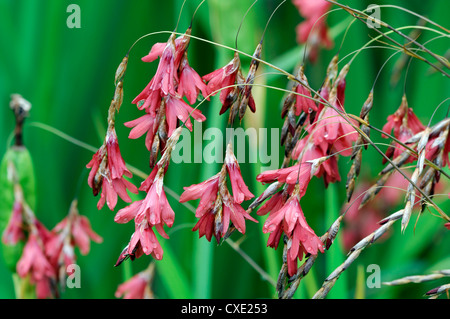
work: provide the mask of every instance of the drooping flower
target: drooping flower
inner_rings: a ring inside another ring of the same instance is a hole
[[[122,296],[126,299],[144,299],[145,291],[148,284],[147,280],[138,274],[119,286],[115,294],[116,299]]]
[[[244,234],[246,230],[245,219],[258,222],[248,214],[239,204],[235,202],[232,196],[228,193],[226,189],[223,189],[214,195],[214,200],[208,208],[204,207],[196,213],[196,216],[199,220],[192,230],[195,231],[199,230],[199,238],[205,236],[208,241],[210,242],[213,234],[219,244],[220,239],[224,237],[228,230],[231,221],[238,231]],[[185,188],[184,196],[179,200],[184,203],[187,198],[194,199],[201,198],[201,202],[209,197],[203,196],[198,197],[192,193],[198,193],[198,185],[193,185],[189,188]],[[210,195],[213,192],[209,191]],[[211,199],[212,195],[208,198]]]
[[[207,82],[208,91],[210,95],[215,95],[220,89],[220,100],[222,104],[222,107],[219,114],[222,114],[230,107],[236,97],[236,96],[231,93],[237,89],[232,86],[236,83],[241,64],[238,53],[236,52],[232,60],[228,64],[223,67],[212,72],[202,77],[203,80]],[[235,98],[232,98],[233,95]]]
[[[206,86],[203,82],[200,77],[189,65],[186,52],[190,39],[191,28],[190,28],[181,36],[175,39],[175,34],[171,35],[166,43],[158,43],[153,46],[149,54],[141,59],[145,62],[151,62],[160,56],[160,59],[156,73],[146,87],[131,103],[138,105],[138,109],[146,109],[148,113],[154,116],[159,108],[160,100],[169,95],[180,99],[185,95],[191,104],[195,102],[198,94],[198,90],[202,91],[203,95],[207,96]]]
[[[393,136],[403,143],[410,139],[415,134],[423,131],[425,127],[413,112],[412,108],[408,107],[406,96],[404,95],[400,106],[394,114],[388,116],[387,122],[383,127],[383,132],[389,134],[393,133]],[[386,152],[386,155],[390,158],[395,158],[402,154],[405,150],[403,146],[395,142],[393,142]],[[408,163],[413,161],[415,157],[411,156],[404,162]],[[382,137],[386,138],[388,137],[382,133]],[[382,163],[386,162],[385,158]]]
[[[146,197],[142,200],[136,201],[130,205],[118,211],[115,217],[115,222],[120,223],[126,223],[132,219],[136,219],[136,223],[140,224],[142,220],[146,219],[151,226],[160,225],[167,225],[168,227],[172,227],[174,221],[175,215],[167,199],[163,186],[164,168],[160,167],[157,164],[149,176],[141,185],[140,190],[147,193]]]
[[[32,283],[36,283],[44,279],[49,280],[56,277],[55,271],[45,255],[43,245],[40,237],[35,233],[31,233],[28,238],[25,246],[23,252],[22,256],[17,264],[17,273],[21,278],[25,278],[29,273]]]
[[[406,96],[403,96],[401,104],[394,114],[388,116],[387,121],[383,128],[383,131],[389,134],[393,131],[393,135],[399,139],[402,127],[407,128],[414,134],[424,130],[425,126],[421,122],[414,113],[412,109],[408,107]],[[384,134],[383,137],[387,138]]]
[[[181,203],[192,200],[201,199],[195,215],[199,220],[192,230],[199,231],[199,237],[205,236],[209,242],[214,234],[218,244],[228,231],[231,221],[238,231],[244,234],[246,230],[245,223],[246,219],[257,222],[247,211],[242,208],[240,204],[254,195],[249,192],[242,178],[238,164],[229,143],[227,150],[226,159],[220,172],[202,183],[184,187],[184,191],[179,199]],[[226,183],[227,171],[232,185],[233,197],[229,192]]]
[[[312,255],[317,255],[318,251],[324,252],[323,244],[319,237],[317,236],[307,223],[300,205],[300,189],[296,185],[293,191],[289,198],[282,207],[276,206],[277,210],[273,209],[271,213],[264,223],[263,232],[274,234],[269,240],[268,245],[277,248],[278,242],[274,240],[279,240],[282,233],[286,234],[288,238],[288,250],[287,254],[288,260],[288,273],[290,276],[294,275],[297,269],[297,259],[302,260],[304,254],[308,253]]]
[[[87,255],[90,250],[90,244],[91,240],[97,243],[101,243],[104,239],[95,232],[94,232],[91,226],[89,219],[85,216],[79,214],[77,206],[77,200],[73,200],[68,216],[66,217],[53,228],[52,232],[63,238],[67,235],[69,236],[69,242],[73,247],[78,247],[82,255]]]
[[[238,162],[232,150],[231,144],[229,144],[227,148],[225,159],[225,163],[231,183],[234,201],[238,204],[241,204],[244,200],[248,200],[254,197],[254,196],[248,189],[242,177],[240,167]]]
[[[299,192],[302,197],[306,192],[307,187],[312,177],[311,170],[312,162],[302,162],[302,163],[287,168],[283,168],[279,169],[266,171],[260,174],[256,178],[258,182],[264,183],[262,184],[276,181],[293,185],[297,185]]]
[[[190,104],[194,104],[197,99],[200,90],[205,98],[208,96],[208,91],[206,85],[196,71],[189,65],[187,57],[187,53],[185,52],[180,65],[179,70],[179,82],[177,92],[181,96],[186,96],[186,97]]]
[[[23,215],[22,217],[23,211],[23,207],[21,201],[15,201],[13,206],[13,210],[7,227],[4,232],[2,236],[3,243],[9,245],[13,245],[17,244],[21,240],[25,240],[24,226]]]
[[[155,118],[149,114],[146,114],[136,119],[123,124],[127,127],[132,128],[129,134],[128,138],[132,139],[136,139],[140,137],[146,133],[145,143],[146,149],[150,150],[153,143],[154,137],[156,133],[157,127],[155,124]]]
[[[154,270],[154,263],[151,263],[147,269],[138,273],[125,282],[120,285],[119,286],[115,293],[115,297],[119,298],[123,296],[124,299],[153,299],[153,294],[150,288],[150,284],[153,278]]]
[[[131,178],[132,174],[127,168],[120,152],[117,136],[113,128],[109,128],[104,143],[94,155],[90,162],[85,166],[91,169],[88,178],[88,183],[93,191],[95,197],[101,189],[101,197],[97,205],[99,210],[104,206],[105,202],[112,211],[117,203],[117,195],[126,202],[132,202],[127,192],[127,188],[131,192],[137,194],[138,190],[133,184],[123,177]]]
[[[182,203],[200,198],[200,202],[196,210],[196,217],[200,218],[205,212],[212,209],[218,192],[219,186],[220,173],[218,173],[205,181],[199,184],[195,184],[188,187],[184,187],[184,191],[180,197],[180,202]]]
[[[318,160],[320,158],[327,158],[327,161],[322,161],[320,167],[316,170],[314,174],[319,177],[323,176],[326,187],[330,183],[340,180],[336,155],[349,156],[352,154],[352,144],[358,139],[358,134],[354,127],[357,123],[353,119],[346,117],[344,108],[345,92],[346,83],[345,78],[348,72],[349,66],[345,65],[332,85],[326,81],[321,91],[321,97],[327,101],[326,105],[319,104],[318,111],[319,114],[315,117],[314,122],[305,129],[309,133],[302,139],[298,140],[292,151],[292,157],[298,161],[302,162]],[[335,59],[333,58],[328,70],[327,78],[334,78],[337,71],[333,69]],[[328,156],[332,154],[336,154],[333,156]]]
[[[190,120],[190,116],[191,116],[200,123],[206,120],[206,117],[202,114],[200,110],[193,108],[181,99],[170,95],[168,95],[165,102],[166,104],[166,119],[168,126],[168,135],[171,136],[173,132],[177,127],[177,119],[179,119],[192,132],[192,124]]]
[[[298,116],[303,112],[308,114],[314,111],[315,113],[318,109],[318,108],[314,101],[311,99],[311,92],[304,85],[300,84],[296,84],[295,88],[295,92],[298,93],[295,98],[295,115]],[[304,68],[305,67],[301,66],[298,71],[297,77],[306,85],[309,85],[306,77],[304,73]]]
[[[339,152],[342,156],[349,156],[352,152],[352,144],[356,141],[358,134],[356,130],[339,114],[331,107],[327,107],[324,111],[323,115],[313,135],[314,144],[322,148],[323,151]]]
[[[315,160],[320,158],[327,157],[328,149],[324,150],[320,145],[318,146],[310,142],[307,138],[302,138],[297,144],[292,152],[292,157],[297,159],[301,157],[302,164],[303,163]],[[331,156],[319,166],[318,170],[313,174],[319,178],[323,177],[325,185],[339,181],[341,180],[339,173],[337,161],[337,156]]]
[[[328,48],[332,47],[333,43],[328,33],[328,27],[324,15],[328,11],[331,4],[324,0],[293,0],[293,4],[298,8],[300,14],[305,20],[296,27],[297,39],[298,43],[308,43],[309,49],[309,59],[313,62],[317,60],[319,48],[322,46]]]

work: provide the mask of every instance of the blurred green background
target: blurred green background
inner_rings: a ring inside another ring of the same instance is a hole
[[[44,123],[96,148],[101,145],[106,126],[106,115],[114,90],[113,82],[116,69],[133,42],[144,34],[160,31],[173,31],[183,1],[55,0],[0,0],[0,155],[7,151],[15,121],[9,106],[10,94],[19,93],[34,105],[26,122],[24,141],[33,156],[36,175],[37,202],[36,215],[50,230],[65,216],[74,197],[78,196],[80,213],[89,216],[93,229],[105,239],[102,244],[92,243],[90,255],[77,257],[81,272],[81,289],[66,289],[62,298],[113,298],[118,285],[131,275],[146,267],[152,258],[144,256],[132,263],[127,261],[117,269],[113,266],[134,229],[133,224],[119,225],[113,222],[115,213],[105,208],[97,212],[95,199],[87,183],[85,166],[92,157],[92,153],[32,124]],[[262,277],[231,245],[210,243],[191,231],[196,221],[193,213],[173,199],[168,198],[176,214],[174,228],[168,229],[169,241],[159,237],[164,249],[164,259],[157,264],[153,290],[157,298],[271,298],[276,296],[274,286]],[[368,290],[365,283],[367,265],[380,265],[382,281],[387,281],[408,275],[429,273],[433,270],[450,268],[450,258],[447,247],[450,236],[439,219],[428,213],[422,216],[415,230],[411,223],[405,234],[400,234],[400,225],[395,224],[389,238],[368,248],[340,279],[330,294],[329,298],[421,298],[425,292],[446,281]],[[141,115],[131,101],[146,85],[156,69],[156,62],[149,64],[140,60],[155,42],[166,42],[168,33],[146,37],[136,45],[131,53],[124,84],[125,99],[117,119],[117,131],[123,156],[128,163],[149,174],[148,155],[142,140],[127,140],[129,129],[120,124]],[[193,35],[233,47],[237,29],[252,0],[207,0],[197,13],[193,26]],[[301,47],[296,44],[295,26],[303,20],[291,2],[287,1],[274,16],[265,35],[262,58],[290,72],[301,59]],[[433,111],[450,93],[450,80],[434,72],[424,63],[412,61],[406,81],[406,94],[410,105],[424,123],[428,122]],[[314,179],[302,204],[307,220],[319,236],[323,234],[337,215],[345,199],[345,179],[349,159],[340,158],[342,182],[325,189],[321,180]],[[384,49],[370,49],[362,52],[352,64],[347,80],[346,111],[358,115],[381,66],[393,51]],[[237,232],[230,238],[275,281],[281,264],[281,252],[266,247],[267,237],[261,230],[266,217],[262,217],[259,224],[248,223],[245,237]],[[399,83],[392,87],[390,81],[395,62],[402,56],[398,55],[387,64],[375,86],[375,104],[371,116],[371,123],[381,128],[388,116],[401,104],[405,69],[401,70]],[[248,127],[281,127],[280,106],[284,92],[255,87],[256,114],[248,114],[243,123]],[[260,0],[246,17],[239,35],[238,44],[240,50],[252,54],[270,15],[280,1]],[[336,46],[331,51],[321,51],[318,62],[306,65],[306,74],[312,87],[319,88],[329,61],[339,48],[345,28],[351,20],[342,10],[330,14],[327,20]],[[319,257],[313,270],[300,285],[294,298],[310,298],[334,268],[344,260],[345,253],[340,240],[326,254]],[[193,39],[188,50],[190,63],[201,76],[222,66],[232,58],[232,51]],[[166,186],[180,195],[184,187],[204,180],[217,172],[218,165],[196,164],[172,164],[165,179]],[[448,28],[448,0],[423,1],[401,0],[394,3],[424,15]],[[350,29],[340,53],[341,58],[364,45],[375,33],[357,21]],[[418,19],[401,11],[386,8],[381,11],[381,18],[396,27],[416,24]],[[382,167],[380,154],[370,150],[364,153],[361,179],[374,177]],[[217,99],[200,107],[209,120],[202,127],[226,127],[226,116],[219,117]],[[256,196],[265,189],[254,180],[263,165],[241,163],[245,181]],[[0,298],[15,298],[11,274],[0,259]],[[269,74],[274,71],[261,64],[260,71],[268,76],[258,78],[258,82],[284,89],[288,86],[285,77]],[[81,29],[67,28],[67,8],[73,2],[81,8]],[[178,31],[183,32],[187,28],[199,0],[188,0],[182,13]],[[428,48],[444,55],[449,47],[448,38],[429,42]],[[340,2],[361,9],[379,1],[344,0]],[[445,105],[435,113],[432,124],[446,116]],[[445,212],[450,206],[446,197],[435,198]],[[437,35],[426,31],[418,39],[423,43]],[[379,134],[373,133],[373,140],[381,141]],[[133,182],[139,186],[141,179],[134,176]],[[120,199],[116,211],[125,205]],[[280,148],[280,164],[284,152]],[[248,65],[248,58],[243,58],[244,65]],[[385,216],[395,211],[394,206]],[[79,190],[80,177],[84,179]]]

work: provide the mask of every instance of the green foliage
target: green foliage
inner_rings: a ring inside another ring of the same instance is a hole
[[[15,198],[14,193],[15,191],[13,178],[11,171],[16,170],[17,180],[23,191],[25,201],[33,210],[36,201],[35,194],[35,185],[33,164],[29,151],[24,147],[14,146],[8,149],[1,162],[0,167],[0,233],[2,234],[7,226],[12,212]],[[21,256],[24,244],[22,241],[15,245],[9,245],[2,243],[1,247],[3,252],[3,260],[11,272],[15,272],[17,262]]]

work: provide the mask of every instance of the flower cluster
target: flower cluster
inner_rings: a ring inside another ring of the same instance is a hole
[[[29,278],[30,282],[36,286],[36,296],[41,299],[59,296],[59,289],[57,283],[61,282],[61,289],[65,286],[66,270],[67,266],[76,262],[75,247],[79,248],[81,254],[86,255],[90,249],[90,241],[101,242],[102,238],[92,230],[89,220],[84,216],[79,215],[75,199],[72,204],[68,215],[50,231],[38,220],[29,206],[24,200],[21,187],[17,184],[15,188],[15,202],[9,223],[2,236],[3,242],[8,245],[15,245],[24,240],[25,244],[21,257],[16,266],[17,275],[22,278]]]
[[[131,192],[137,194],[137,188],[129,181],[125,177],[131,178],[133,175],[127,168],[120,152],[118,141],[114,126],[109,126],[104,143],[93,156],[92,160],[87,164],[87,168],[91,168],[88,179],[88,184],[93,190],[94,197],[101,191],[101,196],[96,207],[100,210],[105,204],[113,211],[117,203],[118,196],[126,202],[132,202],[127,192],[127,188]]]
[[[203,79],[208,83],[207,86],[210,95],[216,95],[220,90],[220,99],[222,106],[220,112],[221,115],[230,109],[229,119],[228,122],[232,125],[236,116],[239,115],[240,122],[242,121],[248,106],[253,113],[256,112],[255,102],[252,93],[252,89],[259,64],[259,60],[262,50],[262,40],[257,46],[254,52],[247,78],[244,78],[241,68],[241,63],[238,52],[235,52],[233,59],[226,65],[204,76]]]
[[[323,176],[325,185],[341,180],[337,166],[337,156],[330,156],[338,153],[343,156],[350,156],[352,152],[352,144],[356,141],[358,134],[354,127],[355,121],[347,117],[345,113],[344,105],[346,81],[345,78],[348,72],[348,65],[344,66],[336,78],[337,70],[337,59],[335,56],[330,63],[326,80],[320,91],[320,98],[321,102],[317,107],[317,113],[311,125],[306,128],[307,136],[297,141],[292,153],[292,158],[301,162],[309,161],[328,156],[330,158],[320,166],[316,173],[319,178]]]
[[[264,233],[270,233],[268,241],[268,246],[277,248],[282,234],[284,233],[288,240],[288,249],[287,256],[288,272],[290,276],[294,275],[297,270],[297,259],[302,260],[304,254],[309,254],[316,255],[319,251],[323,252],[323,243],[310,227],[307,223],[300,205],[300,200],[305,195],[309,182],[314,174],[315,166],[312,162],[305,162],[290,167],[262,173],[256,177],[258,181],[264,183],[269,183],[278,182],[286,185],[284,188],[273,195],[257,212],[258,215],[264,215],[270,212],[269,216],[264,223],[263,230]]]
[[[243,180],[238,162],[233,153],[231,144],[228,144],[225,161],[220,172],[202,183],[185,187],[180,199],[181,203],[192,200],[200,199],[200,203],[196,210],[196,216],[199,220],[192,230],[199,230],[199,237],[205,236],[210,242],[213,234],[218,242],[227,234],[231,221],[238,231],[244,234],[246,230],[245,223],[245,219],[257,222],[247,211],[243,209],[241,205],[243,201],[248,200],[254,197]],[[232,190],[231,195],[227,187],[227,173],[230,179]]]
[[[277,248],[282,234],[284,234],[287,245],[287,263],[289,276],[294,275],[297,270],[297,260],[302,260],[304,255],[317,255],[318,251],[324,252],[324,244],[307,223],[300,205],[301,198],[305,195],[308,186],[313,176],[322,177],[326,185],[340,180],[337,164],[337,153],[348,157],[352,152],[352,146],[358,135],[353,126],[356,122],[346,117],[344,105],[346,83],[345,78],[348,71],[348,65],[342,68],[339,74],[337,68],[337,56],[330,62],[325,82],[313,100],[309,85],[302,66],[298,69],[296,81],[291,93],[285,98],[281,115],[286,118],[282,133],[282,142],[286,147],[285,161],[282,168],[262,173],[256,177],[260,183],[271,183],[276,186],[274,190],[262,196],[269,199],[258,211],[258,216],[270,213],[263,227],[263,231],[270,234],[268,243],[270,247]],[[294,160],[296,164],[289,166],[290,160]],[[303,128],[305,132],[304,137],[300,139]]]
[[[146,111],[144,116],[124,124],[132,129],[128,137],[135,140],[146,133],[145,144],[150,153],[150,167],[153,167],[156,162],[159,151],[163,152],[168,139],[177,127],[179,119],[189,130],[192,130],[191,116],[200,123],[206,119],[200,110],[192,108],[183,98],[185,97],[189,103],[194,104],[201,92],[204,97],[208,99],[209,91],[206,85],[198,74],[188,63],[187,50],[190,40],[191,29],[189,28],[184,35],[175,38],[175,34],[172,34],[166,43],[156,43],[147,55],[141,59],[145,62],[151,62],[160,58],[156,73],[145,88],[131,103],[138,105],[138,109]]]
[[[165,238],[169,238],[164,230],[164,226],[172,227],[175,218],[175,214],[168,201],[163,187],[165,174],[169,164],[171,153],[177,142],[180,136],[182,127],[179,127],[172,135],[167,142],[167,147],[162,157],[154,167],[151,173],[142,183],[139,190],[147,193],[143,200],[136,201],[124,208],[118,211],[114,220],[118,223],[127,223],[133,219],[135,223],[135,231],[131,237],[129,244],[124,248],[117,261],[116,266],[120,265],[125,259],[129,258],[133,260],[143,255],[152,255],[156,260],[161,260],[163,256],[163,250],[157,239],[154,229]]]
[[[125,177],[129,178],[133,177],[132,173],[127,168],[120,151],[117,135],[115,129],[115,114],[118,112],[123,101],[123,79],[128,59],[126,56],[120,65],[116,73],[116,86],[114,96],[108,111],[108,126],[105,138],[103,143],[86,166],[91,169],[88,178],[88,184],[92,189],[95,197],[101,190],[101,196],[97,206],[99,210],[104,206],[105,201],[110,210],[114,210],[117,203],[117,196],[121,197],[126,202],[132,202],[126,190],[128,190],[133,193],[138,194],[137,188],[129,181]]]

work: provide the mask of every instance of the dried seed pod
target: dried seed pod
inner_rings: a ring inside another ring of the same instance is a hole
[[[417,166],[420,175],[423,169],[424,165],[426,152],[425,151],[425,147],[428,142],[431,129],[428,126],[424,131],[422,136],[418,143],[417,148],[418,155]]]
[[[411,178],[412,183],[409,184],[407,190],[406,199],[406,203],[401,223],[401,228],[402,232],[404,232],[409,222],[412,213],[412,209],[414,205],[415,194],[415,190],[414,185],[417,183],[419,175],[419,169],[416,169],[413,174]]]
[[[353,193],[356,180],[359,175],[362,159],[362,149],[359,149],[359,150],[354,157],[352,165],[347,176],[347,181],[346,185],[347,193],[347,201],[350,202]]]
[[[434,194],[435,182],[436,181],[432,180],[422,188],[422,190],[425,194],[426,195],[431,198]],[[426,201],[423,201],[422,204],[421,208],[421,212],[423,212],[427,206],[427,205]]]
[[[289,120],[286,118],[281,129],[280,140],[281,145],[285,146],[286,139],[289,133]]]
[[[218,244],[219,244],[223,234],[223,215],[222,200],[221,196],[218,196],[216,200],[216,201],[213,214],[214,214],[214,235],[216,239]]]
[[[252,210],[258,206],[264,201],[268,198],[273,195],[277,192],[281,185],[279,182],[273,182],[273,183],[269,185],[263,193],[250,204],[249,209]]]
[[[156,136],[155,134],[153,141],[152,146],[150,150],[150,154],[149,163],[150,168],[153,168],[156,163],[159,150],[160,150],[160,139],[158,133]]]
[[[450,289],[450,284],[447,284],[440,286],[431,290],[426,293],[427,296],[430,296],[430,298],[436,298],[440,295],[444,293],[448,293],[448,292]]]
[[[365,118],[373,107],[373,90],[371,90],[368,97],[364,103],[360,113],[360,118],[365,119]]]
[[[381,225],[388,223],[386,222],[394,221],[400,219],[403,215],[403,209],[400,210],[383,219],[379,222],[377,222]]]
[[[376,196],[382,188],[386,182],[387,180],[394,171],[392,170],[382,175],[373,186],[370,187],[368,191],[364,195],[360,205],[359,208],[361,208]]]
[[[327,233],[328,233],[325,243],[326,250],[328,250],[334,241],[336,237],[340,227],[340,225],[342,221],[344,216],[342,215],[338,217],[338,218],[331,226]]]
[[[116,71],[115,76],[115,83],[114,81],[115,87],[119,81],[121,81],[126,71],[128,60],[128,56],[129,55],[125,56],[119,65]]]
[[[226,109],[230,108],[230,112],[228,120],[228,123],[232,126],[236,117],[239,112],[239,108],[243,94],[243,90],[244,90],[243,84],[245,83],[245,80],[240,69],[239,69],[236,76],[236,81],[237,87],[233,90],[232,97],[229,98],[234,100],[230,107],[228,104],[225,108],[225,105],[223,106],[221,112],[223,113]]]
[[[239,117],[241,121],[246,111],[248,105],[253,113],[255,111],[255,107],[253,99],[251,92],[254,82],[259,63],[258,59],[261,57],[262,47],[262,41],[257,46],[253,55],[254,58],[252,59],[247,77],[245,81],[245,85],[243,89],[242,99],[241,99],[239,107]]]
[[[296,96],[295,94],[291,92],[286,97],[283,103],[282,109],[281,112],[281,118],[284,118],[286,115],[288,111],[288,110],[292,108],[296,100]]]
[[[408,159],[410,156],[411,155],[408,150],[406,150],[391,161],[398,167],[402,166]],[[380,173],[380,175],[387,174],[385,173],[392,172],[394,169],[394,164],[393,166],[390,162]]]
[[[119,112],[121,106],[123,102],[123,81],[119,81],[116,87],[114,95],[114,105],[116,112]]]

